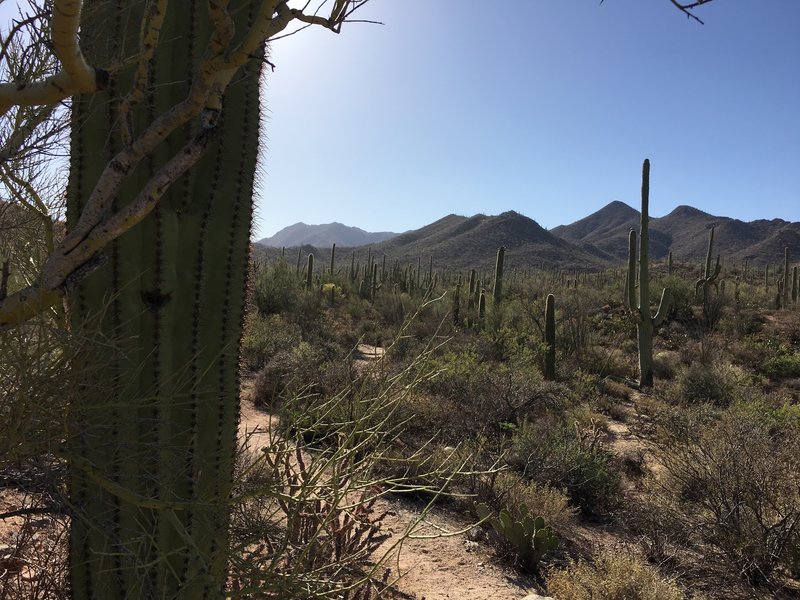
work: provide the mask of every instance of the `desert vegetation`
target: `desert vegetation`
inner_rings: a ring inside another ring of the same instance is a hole
[[[0,418],[0,598],[342,598],[409,597],[391,560],[432,510],[446,511],[466,526],[441,535],[463,535],[538,590],[563,598],[676,598],[791,597],[800,593],[800,407],[800,329],[796,268],[789,247],[763,266],[727,260],[710,227],[705,263],[654,259],[648,248],[649,161],[644,163],[638,236],[630,232],[627,267],[604,252],[586,251],[535,226],[548,256],[514,252],[533,227],[510,212],[487,243],[491,220],[447,218],[471,243],[451,265],[431,252],[392,255],[412,231],[375,250],[293,248],[269,255],[251,246],[252,193],[258,159],[259,73],[268,60],[264,46],[293,23],[338,31],[367,0],[334,0],[323,17],[280,1],[192,3],[189,15],[166,2],[118,3],[53,0],[18,22],[1,46],[2,183],[9,196],[0,203]],[[44,147],[69,159],[69,174],[48,185]],[[414,506],[418,517],[390,533],[384,523],[403,506]],[[697,4],[672,3],[690,16]]]
[[[495,270],[435,270],[431,256],[406,263],[369,251],[363,265],[350,250],[333,249],[319,261],[301,250],[270,258],[254,248],[240,372],[248,398],[270,425],[259,436],[241,438],[233,484],[227,584],[232,597],[390,597],[399,588],[386,557],[385,502],[438,507],[478,526],[476,536],[496,557],[556,598],[668,598],[793,597],[800,585],[800,473],[795,465],[800,445],[800,315],[791,259],[777,257],[773,281],[751,266],[710,267],[714,236],[709,232],[708,260],[699,265],[671,261],[651,262],[643,276],[634,244],[629,265],[591,271],[541,269],[513,263],[513,253],[486,247]],[[49,318],[3,333],[3,416],[19,425],[2,444],[8,522],[15,537],[4,539],[4,589],[37,597],[67,597],[66,528],[77,508],[66,497],[64,426],[72,393],[108,394],[105,364],[95,364],[90,386],[83,367],[75,379],[61,375],[90,351],[113,344],[90,326],[66,332]],[[651,331],[651,383],[640,385],[641,305],[663,314]],[[782,293],[785,272],[791,273],[785,303]],[[644,286],[650,297],[630,298]],[[47,544],[31,535],[39,527]]]

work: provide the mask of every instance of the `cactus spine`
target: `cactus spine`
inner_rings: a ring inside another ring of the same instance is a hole
[[[85,362],[104,360],[108,387],[88,383],[71,401],[66,448],[69,461],[72,516],[70,536],[70,586],[73,599],[169,598],[185,600],[223,597],[228,550],[228,525],[239,408],[239,354],[248,266],[253,188],[258,146],[259,114],[258,88],[262,54],[254,54],[226,92],[216,131],[199,162],[168,190],[150,215],[104,250],[106,263],[70,293],[71,317],[76,325],[95,317],[113,349],[107,357],[84,356]],[[73,99],[70,170],[67,194],[67,228],[73,228],[102,170],[124,146],[120,107],[134,80],[135,61],[116,72],[106,92]],[[205,2],[170,3],[163,17],[160,45],[152,58],[146,97],[128,113],[131,130],[138,132],[187,96],[195,63],[216,31]],[[120,57],[137,57],[143,12],[163,3],[85,1],[82,44],[94,64],[118,64]],[[129,173],[114,200],[114,210],[127,207],[177,150],[197,134],[194,121],[175,131],[137,168]],[[238,34],[255,15],[258,3],[232,2],[230,12]]]
[[[544,335],[546,347],[545,360],[545,370],[544,375],[546,380],[553,380],[556,378],[555,357],[556,334],[555,329],[555,298],[553,294],[548,294],[545,306],[545,330]]]
[[[649,182],[650,166],[649,159],[644,160],[642,174],[641,203],[641,219],[639,245],[639,297],[637,306],[635,295],[635,277],[636,233],[631,229],[629,236],[629,256],[627,292],[626,296],[628,307],[632,312],[636,323],[639,353],[640,387],[647,388],[653,386],[652,344],[653,330],[663,322],[670,308],[670,295],[666,287],[662,293],[660,302],[656,315],[651,317],[650,300],[649,257],[649,216],[648,212],[649,200]]]
[[[503,271],[505,247],[504,246],[500,246],[497,251],[494,282],[492,301],[494,306],[498,306],[501,300],[502,294],[502,287]]]

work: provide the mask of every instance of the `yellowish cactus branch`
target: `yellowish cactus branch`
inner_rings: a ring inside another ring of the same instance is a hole
[[[53,105],[77,93],[92,92],[104,88],[108,81],[108,72],[93,68],[86,63],[78,43],[78,30],[82,4],[80,0],[55,0],[53,7],[53,15],[51,23],[53,49],[62,66],[62,71],[41,81],[27,84],[8,83],[0,84],[0,115],[6,114],[12,106]]]

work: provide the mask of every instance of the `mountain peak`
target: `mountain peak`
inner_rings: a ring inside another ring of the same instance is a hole
[[[398,234],[391,232],[368,232],[356,227],[347,226],[339,222],[317,225],[310,225],[300,222],[284,228],[271,237],[264,238],[256,243],[266,246],[281,247],[314,246],[318,248],[329,247],[335,244],[341,247],[354,247],[378,243],[390,239]]]

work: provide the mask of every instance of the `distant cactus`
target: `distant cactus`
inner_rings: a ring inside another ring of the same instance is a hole
[[[486,519],[498,536],[515,554],[520,565],[529,570],[535,569],[542,557],[548,552],[555,550],[559,544],[559,539],[553,532],[551,527],[546,525],[543,517],[532,517],[525,505],[521,506],[522,519],[518,521],[514,520],[507,509],[500,510],[497,516],[491,516],[492,512],[486,504],[481,503],[476,506],[476,511],[480,519]]]
[[[456,285],[453,297],[452,309],[452,313],[453,321],[454,325],[460,325],[460,296],[461,284],[460,282]]]
[[[708,299],[708,290],[709,286],[713,286],[718,291],[716,280],[721,270],[720,257],[718,253],[713,273],[711,265],[713,252],[714,226],[709,230],[709,237],[707,249],[707,254],[704,267],[700,277],[695,285],[696,295],[702,290],[702,299],[704,308],[707,307]]]
[[[641,198],[641,219],[639,247],[639,300],[637,306],[635,292],[636,266],[635,262],[636,235],[634,229],[629,232],[629,258],[626,297],[627,306],[632,312],[636,323],[639,353],[640,380],[639,385],[643,388],[648,388],[653,386],[652,343],[653,330],[663,322],[671,306],[671,296],[666,288],[662,292],[660,303],[656,315],[651,317],[650,303],[649,254],[649,185],[650,163],[646,158],[643,164]]]
[[[479,318],[482,322],[485,317],[486,305],[485,290],[481,289],[480,292],[478,306]]]
[[[313,274],[314,256],[310,253],[308,256],[307,268],[306,277],[306,283],[305,285],[307,290],[311,290],[313,282]]]
[[[334,274],[335,254],[336,247],[336,245],[334,242],[332,245],[330,261],[330,272],[331,278]]]
[[[784,260],[783,275],[781,303],[781,308],[785,309],[788,308],[790,293],[789,255],[789,249],[787,245],[784,251]]]
[[[798,299],[798,268],[796,265],[793,267],[792,284],[792,290],[791,295],[793,303],[796,309],[797,305]]]
[[[553,380],[556,378],[555,357],[556,334],[555,331],[555,298],[553,294],[548,294],[545,307],[545,329],[544,336],[546,347],[544,377],[548,380]]]
[[[498,306],[501,301],[502,293],[502,284],[505,248],[504,246],[500,246],[497,251],[493,293],[493,305]]]

